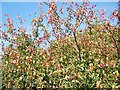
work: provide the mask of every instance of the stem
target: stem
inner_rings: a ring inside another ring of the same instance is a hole
[[[79,55],[79,59],[82,60],[80,53],[81,52],[80,47],[77,41],[77,38],[75,32],[73,32],[73,34],[76,44],[77,47],[79,52],[78,51]]]
[[[79,55],[79,59],[81,62],[82,59],[80,54],[81,50],[79,45],[77,41],[77,36],[76,38],[75,29],[73,32],[74,39],[76,43],[77,48],[79,52],[78,51]],[[76,31],[77,29],[81,24],[83,22],[79,22],[81,23],[76,27]],[[81,15],[81,21],[83,19]],[[83,14],[82,13],[82,15],[83,15]],[[78,18],[77,17],[77,19],[78,19]]]

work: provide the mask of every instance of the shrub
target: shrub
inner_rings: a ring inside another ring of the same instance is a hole
[[[3,81],[2,88],[29,88],[33,87],[42,88],[40,87],[65,88],[69,87],[72,88],[80,88],[84,87],[91,88],[120,88],[120,74],[119,76],[120,59],[119,26],[118,28],[119,22],[118,22],[115,27],[109,19],[105,18],[105,10],[103,9],[97,12],[93,9],[97,6],[96,5],[90,6],[90,2],[85,2],[81,5],[78,3],[67,3],[68,7],[66,7],[67,13],[67,17],[61,18],[61,14],[63,14],[63,8],[60,9],[60,14],[57,6],[55,2],[48,3],[44,1],[44,4],[49,6],[48,12],[45,15],[44,11],[39,17],[32,20],[32,25],[33,29],[32,34],[28,34],[24,27],[15,28],[13,21],[10,19],[9,15],[5,14],[7,18],[7,22],[6,26],[8,30],[7,32],[1,31],[2,33],[1,40],[3,40],[2,47],[3,52],[2,59],[2,67]],[[110,17],[115,20],[119,20],[118,14],[118,10],[114,10]],[[80,29],[82,24],[86,26],[85,30]],[[43,48],[39,46],[44,45],[49,47],[47,48]],[[39,36],[39,32],[43,32],[43,36]],[[47,19],[47,24],[46,26],[44,22],[45,19]],[[49,31],[47,26],[52,27],[50,31]],[[4,43],[9,45],[5,47]],[[55,38],[55,40],[51,40],[51,38]]]

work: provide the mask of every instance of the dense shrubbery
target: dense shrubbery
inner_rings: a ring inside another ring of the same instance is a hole
[[[3,88],[13,88],[38,87],[58,87],[60,88],[65,87],[65,88],[69,87],[73,87],[104,88],[116,88],[120,87],[120,47],[119,42],[120,44],[120,31],[118,26],[119,22],[114,26],[111,20],[115,21],[119,19],[119,15],[118,10],[113,11],[108,20],[105,16],[106,12],[103,9],[97,12],[93,9],[97,6],[95,5],[89,6],[89,2],[84,2],[80,7],[78,3],[68,3],[66,8],[67,12],[67,16],[63,18],[60,15],[64,13],[61,8],[59,13],[56,3],[43,3],[49,6],[48,14],[42,13],[40,17],[32,19],[33,30],[32,34],[27,34],[27,31],[22,27],[16,28],[13,23],[8,14],[4,14],[7,18],[7,24],[5,25],[8,29],[7,32],[3,31],[1,38],[4,42],[2,46],[2,49],[4,53],[2,56],[2,60],[3,64],[2,68],[3,72]],[[45,49],[40,47],[41,44],[50,45]],[[47,25],[46,25],[43,23],[45,18],[47,19]],[[39,36],[39,32],[43,32],[43,36]],[[85,30],[80,29],[86,24]],[[8,46],[4,47],[5,40]],[[52,26],[51,30],[46,26]],[[50,38],[55,38],[55,40],[50,40]],[[76,7],[75,11],[73,7]]]

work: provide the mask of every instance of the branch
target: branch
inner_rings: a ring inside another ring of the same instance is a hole
[[[79,59],[82,60],[80,53],[81,51],[80,47],[77,41],[77,38],[75,32],[73,32],[73,34],[76,44],[77,48],[79,52],[78,51],[79,55]]]
[[[120,58],[119,45],[118,43],[117,45],[117,42],[114,37],[113,34],[115,33],[113,33],[109,30],[112,35],[111,37],[113,40],[115,44],[115,46],[117,50],[118,58]],[[117,27],[118,23],[114,26]],[[118,30],[118,35],[119,33],[119,28]],[[119,44],[119,39],[118,42]],[[114,29],[116,29],[115,27]],[[118,38],[119,38],[119,37],[118,36]]]
[[[79,45],[77,41],[77,36],[76,38],[75,29],[73,32],[74,39],[76,43],[77,48],[79,52],[78,51],[79,55],[79,60],[81,61],[82,60],[80,52],[81,52],[80,46]],[[82,23],[81,21],[80,23],[77,27],[76,25],[76,31],[77,29]],[[83,18],[83,16],[82,18],[83,14],[82,12],[81,19],[82,21]],[[77,17],[77,19],[78,19],[78,18]]]

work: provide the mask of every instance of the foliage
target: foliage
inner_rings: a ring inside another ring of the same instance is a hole
[[[90,2],[85,2],[81,5],[78,3],[62,3],[69,6],[66,7],[67,13],[67,17],[60,17],[63,13],[63,7],[58,11],[57,3],[53,2],[45,2],[38,5],[42,7],[42,4],[48,5],[49,9],[46,15],[44,11],[39,17],[32,20],[32,25],[33,29],[32,34],[27,34],[26,28],[20,27],[16,28],[13,22],[10,18],[8,14],[4,14],[7,18],[7,22],[5,25],[8,31],[1,31],[2,35],[1,36],[1,40],[3,40],[2,47],[3,52],[2,59],[2,67],[3,81],[2,88],[29,88],[34,87],[41,88],[39,87],[65,88],[69,87],[74,88],[80,88],[84,87],[89,88],[119,88],[120,86],[120,36],[119,38],[120,32],[120,28],[118,27],[120,22],[117,22],[116,27],[111,20],[115,21],[119,19],[118,14],[119,14],[118,10],[113,11],[109,18],[107,20],[105,10],[103,9],[99,11],[95,11],[94,8],[97,6],[95,5],[90,6]],[[41,48],[40,46],[44,44],[46,47],[48,44],[48,48]],[[43,36],[38,35],[41,32],[43,32]],[[44,20],[47,20],[47,26],[44,22]],[[48,30],[50,26],[52,27],[50,31]],[[55,38],[55,40],[50,40],[51,38]],[[9,45],[5,47],[5,43]],[[83,31],[83,26],[86,26]]]

